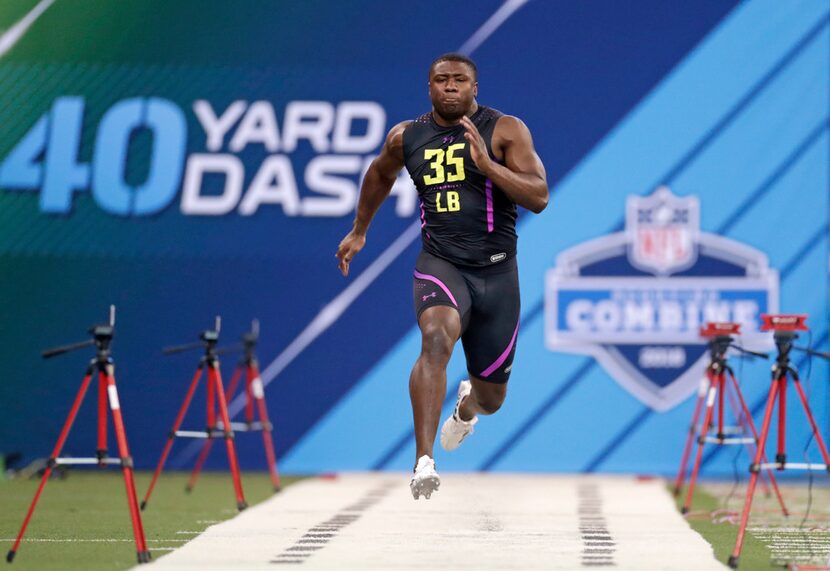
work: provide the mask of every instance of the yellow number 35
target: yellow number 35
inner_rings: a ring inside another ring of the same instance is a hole
[[[452,144],[447,148],[446,152],[442,149],[426,149],[424,153],[424,159],[427,160],[433,159],[429,165],[433,172],[424,176],[424,183],[428,185],[440,184],[446,182],[455,182],[465,180],[464,162],[462,156],[455,156],[456,152],[464,149],[465,143]],[[454,172],[447,172],[451,169],[445,167],[454,167]]]

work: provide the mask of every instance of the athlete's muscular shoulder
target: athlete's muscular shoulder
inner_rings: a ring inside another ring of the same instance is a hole
[[[529,129],[523,121],[517,117],[510,115],[503,115],[497,120],[492,137],[491,146],[494,154],[498,160],[503,161],[505,157],[505,153],[513,146],[526,147],[529,145],[529,150],[533,150],[532,140]]]
[[[404,132],[409,125],[414,122],[411,120],[405,120],[393,126],[387,135],[384,146],[389,148],[390,150],[398,153],[402,153],[403,145],[403,136]]]
[[[413,122],[408,120],[399,123],[392,127],[388,133],[380,153],[373,163],[383,176],[389,178],[394,178],[404,165],[403,146],[403,134],[407,126]]]

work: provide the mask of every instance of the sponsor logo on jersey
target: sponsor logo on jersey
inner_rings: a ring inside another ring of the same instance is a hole
[[[768,267],[767,257],[760,251],[728,238],[699,231],[700,205],[696,196],[679,197],[663,186],[647,197],[628,196],[624,231],[600,237],[563,251],[547,274],[545,301],[545,341],[550,350],[591,355],[628,392],[655,410],[668,410],[681,402],[696,389],[707,361],[705,342],[698,335],[700,326],[709,321],[730,321],[742,324],[742,341],[746,347],[766,347],[770,338],[759,332],[760,314],[778,312],[779,272]]]
[[[506,253],[502,252],[502,253],[495,254],[490,256],[490,261],[493,263],[499,262],[503,260],[507,257]]]

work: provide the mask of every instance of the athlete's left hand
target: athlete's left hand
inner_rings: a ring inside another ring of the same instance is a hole
[[[461,123],[466,130],[464,137],[469,142],[470,154],[472,159],[481,172],[487,173],[492,161],[487,150],[484,140],[477,128],[469,117],[465,116],[461,118]]]

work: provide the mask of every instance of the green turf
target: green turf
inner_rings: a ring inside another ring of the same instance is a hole
[[[703,486],[696,488],[690,513],[687,517],[690,526],[712,545],[717,559],[725,564],[734,549],[738,528],[730,523],[717,523],[711,514],[722,507],[722,499],[709,494]],[[743,547],[739,562],[739,568],[749,570],[780,569],[780,566],[774,566],[771,562],[771,553],[765,544],[753,537],[750,533],[746,533]],[[682,505],[686,495],[682,495],[677,501],[678,511]]]
[[[136,552],[121,472],[117,470],[95,471],[75,470],[64,480],[53,479],[48,482],[13,564],[6,568],[20,571],[62,569],[107,570],[127,569],[136,563]],[[187,474],[171,472],[163,474],[143,515],[143,522],[149,549],[155,559],[188,541],[213,523],[233,517],[237,512],[231,479],[228,473],[204,473],[191,495],[184,492]],[[5,556],[12,544],[39,482],[31,480],[9,480],[0,483],[0,548],[3,558],[0,564],[5,566]],[[247,501],[251,506],[272,496],[272,487],[267,473],[243,473],[243,485]],[[135,478],[139,496],[143,496],[149,484],[150,474],[139,472]],[[282,478],[283,486],[293,483],[298,478]]]

